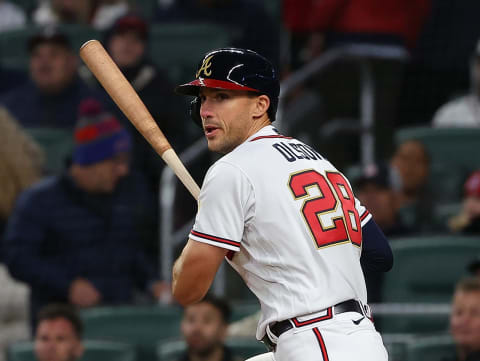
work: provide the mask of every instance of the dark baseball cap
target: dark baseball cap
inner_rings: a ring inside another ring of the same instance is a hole
[[[372,164],[362,169],[361,174],[354,180],[354,184],[357,189],[364,187],[365,185],[372,184],[382,188],[391,188],[390,172],[390,168],[386,164],[380,163],[375,163],[377,164]]]
[[[128,31],[134,31],[145,41],[148,37],[148,25],[146,21],[141,17],[135,14],[128,14],[124,16],[117,19],[113,26],[111,30],[112,34],[119,34],[124,33]]]
[[[28,43],[28,50],[30,54],[39,44],[49,43],[57,45],[63,47],[68,50],[72,50],[71,42],[66,34],[61,31],[58,27],[53,26],[49,26],[41,29],[29,38]]]

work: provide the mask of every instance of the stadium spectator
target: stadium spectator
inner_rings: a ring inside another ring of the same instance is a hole
[[[385,1],[377,0],[331,0],[325,1],[303,0],[284,0],[283,5],[284,22],[287,29],[291,32],[295,40],[298,35],[307,44],[303,52],[304,61],[308,61],[322,53],[325,49],[348,43],[366,43],[394,45],[400,45],[409,48],[414,47],[420,31],[429,13],[430,7],[430,0],[389,0]],[[295,45],[292,50],[302,53]]]
[[[450,127],[470,128],[473,127],[477,128],[480,127],[480,43],[480,39],[477,43],[474,53],[470,60],[470,84],[471,82],[470,92],[466,95],[462,96],[443,105],[437,110],[433,118],[432,123],[433,127],[441,127],[445,128]]]
[[[62,24],[88,24],[93,13],[95,5],[93,0],[76,1],[72,0],[48,0],[44,1],[40,1],[38,7],[33,11],[32,18],[34,24],[42,26]]]
[[[70,24],[79,24],[90,25],[94,28],[103,31],[110,27],[117,18],[126,14],[129,10],[129,5],[127,0],[85,0],[81,1],[65,0],[48,0],[40,3],[34,12],[32,17],[35,24],[43,26],[49,25]]]
[[[241,48],[247,48],[258,52],[270,60],[277,66],[279,62],[279,31],[274,21],[265,10],[262,2],[251,0],[176,0],[168,6],[159,6],[154,20],[159,23],[173,22],[204,23],[213,23],[225,26],[225,31],[229,33],[233,37],[230,45]]]
[[[0,63],[0,97],[7,92],[12,90],[13,88],[17,87],[26,82],[27,78],[26,74],[24,72],[14,69],[4,67]]]
[[[68,305],[62,304],[49,304],[39,311],[37,320],[38,324],[35,334],[34,350],[37,361],[74,361],[80,359],[84,352],[84,346],[82,341],[83,329],[83,325],[79,316],[73,308]]]
[[[181,330],[187,345],[187,351],[176,361],[241,361],[243,359],[232,354],[231,350],[225,346],[225,341],[227,334],[228,324],[231,314],[230,306],[224,300],[209,294],[202,301],[185,307],[183,317],[181,323]]]
[[[407,235],[411,232],[403,223],[396,206],[396,193],[400,185],[400,181],[397,173],[392,170],[388,165],[380,163],[369,166],[364,170],[361,176],[354,180],[354,189],[357,197],[360,201],[370,212],[376,222],[388,238]],[[381,301],[381,292],[384,273],[371,271],[363,269],[366,282],[369,302],[377,303]]]
[[[191,142],[193,136],[189,136],[190,123],[184,119],[184,112],[179,111],[182,107],[181,99],[173,95],[173,87],[165,74],[148,59],[147,50],[149,31],[148,25],[140,16],[129,14],[118,19],[113,26],[107,33],[105,42],[107,50],[122,72],[132,85],[176,151],[180,151]],[[149,176],[155,189],[158,189],[159,176],[164,164],[160,157],[154,152],[152,148],[128,120],[125,125],[133,137],[133,165]],[[100,86],[92,74],[86,67],[82,67],[80,73],[83,79],[90,84],[98,87]]]
[[[399,218],[395,202],[396,192],[401,185],[401,183],[397,173],[393,171],[388,165],[379,163],[370,166],[363,170],[363,174],[354,181],[354,187],[357,197],[361,202],[370,212],[375,220],[386,236],[391,237],[406,235],[409,231]]]
[[[25,134],[17,123],[4,108],[0,108],[0,167],[1,171],[0,176],[0,230],[0,239],[3,239],[3,233],[17,197],[21,192],[40,178],[43,165],[43,153],[36,143]],[[3,253],[0,246],[0,294],[0,361],[5,361],[4,351],[11,342],[29,338],[28,319],[28,287],[24,284],[13,280],[3,262]]]
[[[328,67],[328,71],[319,72],[317,76],[309,78],[308,87],[317,91],[323,99],[327,119],[358,119],[360,112],[359,105],[360,93],[362,76],[374,83],[373,124],[372,131],[375,138],[376,156],[380,159],[393,151],[393,130],[399,120],[397,116],[399,99],[407,55],[414,46],[421,28],[429,12],[430,0],[327,0],[323,1],[307,0],[284,0],[283,11],[285,25],[290,34],[290,50],[289,63],[285,66],[286,72],[297,69],[317,59],[330,50],[348,47],[353,55],[339,58]],[[357,142],[357,133],[353,141],[351,136],[335,137],[329,145],[317,147],[331,160],[340,165],[358,162],[357,154],[350,145]],[[359,122],[352,122],[351,126],[356,126]],[[350,150],[343,156],[344,149]]]
[[[8,0],[0,0],[0,32],[17,29],[21,28],[25,26],[27,21],[27,17],[25,13],[22,8]]]
[[[73,129],[78,106],[83,98],[94,97],[110,104],[104,92],[92,90],[80,79],[77,73],[78,63],[76,56],[73,52],[68,37],[56,28],[46,27],[31,37],[28,42],[28,48],[30,56],[30,81],[2,95],[0,101],[20,123],[23,127],[53,127]]]
[[[467,278],[458,283],[454,292],[452,308],[450,319],[450,330],[456,346],[457,351],[457,355],[455,359],[444,359],[443,361],[480,361],[480,279],[476,278]]]
[[[169,294],[169,286],[159,280],[151,259],[145,253],[146,248],[156,243],[156,220],[152,211],[155,202],[143,177],[129,170],[130,137],[116,118],[101,110],[100,104],[95,99],[86,99],[81,105],[75,135],[75,145],[71,165],[64,174],[53,176],[35,184],[20,195],[6,229],[4,244],[5,261],[12,276],[31,285],[31,314],[35,315],[39,308],[50,302],[68,302],[81,308],[102,304],[114,305],[134,302],[134,290],[141,290],[158,298]]]
[[[459,214],[451,218],[448,223],[450,230],[454,232],[459,232],[467,234],[480,234],[480,170],[477,170],[468,177],[464,185],[464,195],[461,209]]]
[[[431,216],[433,204],[432,196],[427,186],[430,169],[430,159],[426,149],[422,142],[413,139],[405,141],[398,145],[391,159],[390,164],[393,170],[399,174],[401,187],[396,195],[396,206],[400,213],[403,222],[407,228],[420,232],[428,231],[432,224],[431,220]]]
[[[29,290],[26,285],[13,279],[12,278],[4,264],[0,263],[0,288],[2,291],[0,294],[0,361],[7,360],[5,352],[10,344],[16,341],[29,339],[30,335],[29,322],[29,305],[28,301],[29,295]]]
[[[1,240],[8,218],[12,211],[17,196],[24,190],[41,178],[44,161],[44,156],[43,152],[40,148],[22,129],[5,108],[0,107],[0,168],[2,171],[0,175],[0,205],[0,238]]]

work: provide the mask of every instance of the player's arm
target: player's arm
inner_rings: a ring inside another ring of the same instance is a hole
[[[360,260],[363,269],[365,270],[379,272],[387,272],[393,267],[393,254],[387,239],[381,230],[372,218],[362,227],[362,252]]]
[[[172,294],[177,301],[184,306],[201,300],[207,292],[212,283],[216,273],[228,251],[227,249],[218,247],[189,239],[180,256],[175,263],[173,268],[172,285]]]

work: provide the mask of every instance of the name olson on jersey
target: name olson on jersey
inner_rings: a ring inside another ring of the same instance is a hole
[[[305,144],[301,143],[291,143],[279,142],[272,145],[287,161],[292,162],[303,159],[310,160],[322,160],[323,158],[318,152],[309,146]]]

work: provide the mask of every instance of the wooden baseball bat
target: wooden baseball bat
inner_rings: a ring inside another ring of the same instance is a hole
[[[95,40],[89,40],[82,45],[80,49],[80,56],[85,63],[124,114],[151,145],[173,171],[193,196],[194,198],[198,200],[200,189],[187,170],[177,155],[138,95],[131,85],[111,58],[99,41]]]

